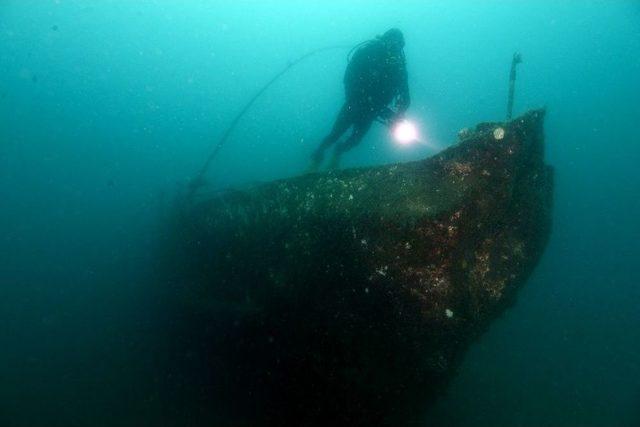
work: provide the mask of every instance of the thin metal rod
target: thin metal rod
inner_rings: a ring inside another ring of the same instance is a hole
[[[521,55],[517,52],[513,54],[511,66],[509,82],[509,90],[507,112],[507,120],[511,120],[512,116],[513,108],[514,97],[516,76],[516,65],[522,62]]]

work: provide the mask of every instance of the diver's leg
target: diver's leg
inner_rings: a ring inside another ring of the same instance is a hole
[[[319,147],[314,152],[312,156],[312,164],[310,170],[315,171],[320,165],[324,157],[324,151],[336,142],[352,124],[351,113],[350,108],[346,102],[342,107],[329,134],[325,137]]]
[[[369,118],[359,121],[354,124],[353,131],[349,138],[336,146],[331,163],[330,169],[339,169],[340,158],[342,154],[350,150],[359,144],[370,128],[374,120]]]

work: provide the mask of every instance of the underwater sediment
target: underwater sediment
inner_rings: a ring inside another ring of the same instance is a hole
[[[183,327],[181,338],[193,357],[208,367],[199,384],[231,426],[372,426],[404,426],[419,420],[423,409],[441,393],[454,374],[467,348],[511,303],[541,257],[550,233],[553,183],[552,169],[544,163],[543,111],[538,109],[506,123],[484,123],[463,134],[459,143],[423,161],[306,175],[259,185],[245,190],[227,191],[192,205],[173,225],[169,269]]]

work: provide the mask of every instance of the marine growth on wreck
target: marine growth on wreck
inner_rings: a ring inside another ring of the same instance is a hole
[[[184,341],[210,368],[206,378],[212,404],[231,426],[403,426],[419,420],[423,409],[445,389],[471,342],[512,302],[539,259],[549,238],[553,184],[552,169],[544,163],[543,110],[536,110],[504,123],[483,123],[461,135],[460,142],[435,156],[421,161],[306,175],[268,183],[240,191],[230,190],[190,206],[172,225],[170,280],[171,287],[180,297],[175,303],[181,315]]]

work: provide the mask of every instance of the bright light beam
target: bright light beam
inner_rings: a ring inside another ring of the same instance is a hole
[[[419,135],[418,130],[415,124],[405,119],[395,124],[392,130],[392,134],[397,143],[403,145],[407,145],[419,142]]]

